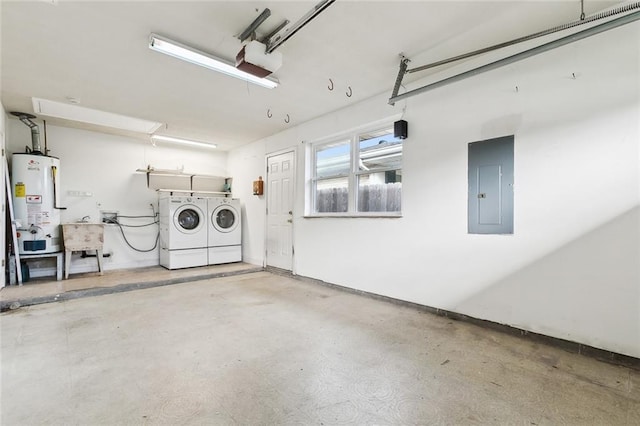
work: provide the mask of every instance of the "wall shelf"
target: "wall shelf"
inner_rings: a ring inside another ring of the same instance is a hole
[[[173,196],[173,193],[187,193],[193,196],[194,194],[213,195],[230,196],[231,194],[230,192],[210,191],[197,190],[175,189],[157,189],[156,191],[159,193],[169,193]]]
[[[218,195],[231,196],[231,188],[232,178],[212,175],[187,173],[181,170],[177,170],[157,169],[149,166],[145,169],[137,169],[136,172],[146,174],[147,182],[147,187],[161,192],[172,192],[193,193],[212,195]]]

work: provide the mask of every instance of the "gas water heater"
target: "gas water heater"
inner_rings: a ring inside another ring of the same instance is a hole
[[[59,159],[47,155],[41,151],[38,126],[30,120],[36,116],[25,113],[12,112],[25,124],[31,128],[32,140],[32,148],[27,148],[27,153],[15,153],[12,157],[12,183],[14,212],[17,231],[19,254],[32,254],[57,252],[61,250],[60,225],[60,209],[57,205],[58,195],[60,164]]]

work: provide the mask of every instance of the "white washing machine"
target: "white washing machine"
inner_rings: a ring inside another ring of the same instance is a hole
[[[168,194],[160,194],[159,201],[160,245],[160,264],[168,269],[176,269],[200,266],[208,265],[207,240],[207,198],[180,196],[172,196]]]
[[[223,197],[213,197],[208,199],[208,264],[211,265],[235,262],[240,262],[242,258],[241,233],[241,209],[240,200]]]

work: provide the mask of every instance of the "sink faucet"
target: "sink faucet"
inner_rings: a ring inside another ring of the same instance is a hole
[[[90,216],[88,215],[81,218],[80,223],[88,223],[90,218]]]

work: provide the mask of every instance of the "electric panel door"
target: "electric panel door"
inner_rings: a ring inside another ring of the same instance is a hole
[[[474,234],[513,234],[514,196],[513,192],[514,172],[514,136],[508,136],[499,138],[470,143],[468,149],[468,232]]]

